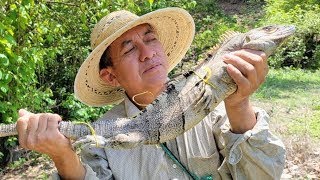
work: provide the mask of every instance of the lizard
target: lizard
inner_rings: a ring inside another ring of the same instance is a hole
[[[166,84],[166,88],[154,101],[141,111],[141,113],[134,117],[111,119],[104,119],[93,122],[91,126],[96,134],[99,139],[102,146],[108,148],[132,148],[139,145],[146,144],[159,144],[173,139],[182,134],[196,125],[218,105],[222,101],[231,94],[236,91],[237,87],[235,83],[226,71],[227,64],[223,62],[223,55],[236,50],[244,49],[251,49],[263,51],[268,57],[275,52],[276,48],[280,46],[285,39],[294,33],[295,27],[291,25],[270,25],[250,30],[245,33],[230,33],[221,45],[211,57],[206,59],[205,62],[197,66],[194,70],[190,70],[170,80]],[[78,124],[68,121],[63,121],[59,123],[59,131],[70,139],[78,139],[91,133],[90,128],[82,124]],[[0,125],[0,137],[18,134],[14,123],[7,125]]]

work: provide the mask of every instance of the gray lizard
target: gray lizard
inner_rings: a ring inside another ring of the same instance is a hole
[[[228,96],[237,90],[237,86],[228,74],[226,70],[226,63],[223,62],[222,56],[227,53],[245,48],[264,51],[267,56],[271,55],[280,44],[288,37],[293,34],[295,30],[295,26],[273,25],[257,28],[245,33],[234,33],[227,36],[221,45],[210,58],[196,68],[180,75],[167,82],[165,91],[159,95],[155,101],[144,109],[135,117],[100,120],[90,124],[101,141],[101,145],[105,147],[116,148],[131,148],[141,144],[156,144],[165,142],[173,139],[182,134],[197,124],[222,101]],[[65,121],[59,123],[59,129],[62,134],[71,139],[78,139],[92,133],[86,125]],[[12,135],[16,135],[15,123],[10,125],[0,125],[0,137]]]

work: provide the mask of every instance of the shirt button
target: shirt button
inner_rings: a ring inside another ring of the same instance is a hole
[[[178,165],[174,164],[171,166],[175,169],[178,167],[176,166]]]
[[[230,163],[233,164],[235,163],[235,160],[233,156],[231,156],[230,159]]]

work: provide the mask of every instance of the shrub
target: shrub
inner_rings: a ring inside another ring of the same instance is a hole
[[[17,110],[22,107],[28,107],[29,110],[36,111],[40,111],[49,110],[54,101],[50,99],[52,92],[49,88],[41,86],[38,81],[35,73],[37,69],[42,69],[44,52],[41,46],[41,37],[36,32],[38,27],[37,24],[33,23],[30,14],[35,12],[32,8],[33,4],[26,1],[17,1],[10,3],[1,1],[0,6],[0,58],[0,120],[4,123],[11,123],[16,121],[17,117]]]
[[[266,11],[266,15],[262,22],[264,24],[292,24],[296,26],[296,32],[293,38],[289,39],[291,40],[286,43],[286,46],[284,46],[278,50],[274,57],[270,58],[271,66],[276,67],[285,67],[290,66],[299,68],[316,69],[320,68],[319,52],[320,34],[320,8],[319,1],[315,0],[308,0],[303,2],[295,0],[282,1],[274,0],[267,0]]]

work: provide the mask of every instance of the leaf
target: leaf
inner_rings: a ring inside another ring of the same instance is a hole
[[[154,0],[148,0],[149,4],[152,6],[154,2]]]
[[[5,30],[5,26],[1,21],[0,24],[0,30]]]
[[[13,72],[8,71],[7,74],[6,73],[3,77],[5,83],[8,84],[12,81],[12,76],[13,78],[12,73]]]
[[[22,1],[21,5],[26,6],[32,3],[31,2],[30,0],[22,0]]]
[[[0,72],[0,80],[1,80],[3,75],[1,70]]]
[[[16,45],[17,44],[13,36],[9,35],[5,35],[5,39],[10,43],[14,45]]]
[[[14,4],[11,4],[10,6],[10,10],[14,10],[18,7]]]
[[[8,91],[8,86],[6,85],[2,85],[0,88],[1,91],[5,93],[9,92]]]
[[[22,63],[23,61],[22,56],[18,56],[16,60],[18,64]]]
[[[0,64],[4,66],[8,66],[9,64],[9,60],[6,55],[2,54],[0,54]]]
[[[14,33],[12,29],[7,29],[7,31],[12,37],[14,34]]]
[[[0,44],[2,44],[6,46],[10,46],[10,44],[8,44],[8,41],[6,39],[0,38]]]
[[[14,54],[11,49],[11,47],[7,47],[6,46],[5,51],[9,56],[14,56]],[[11,46],[11,45],[10,44],[10,46]]]

